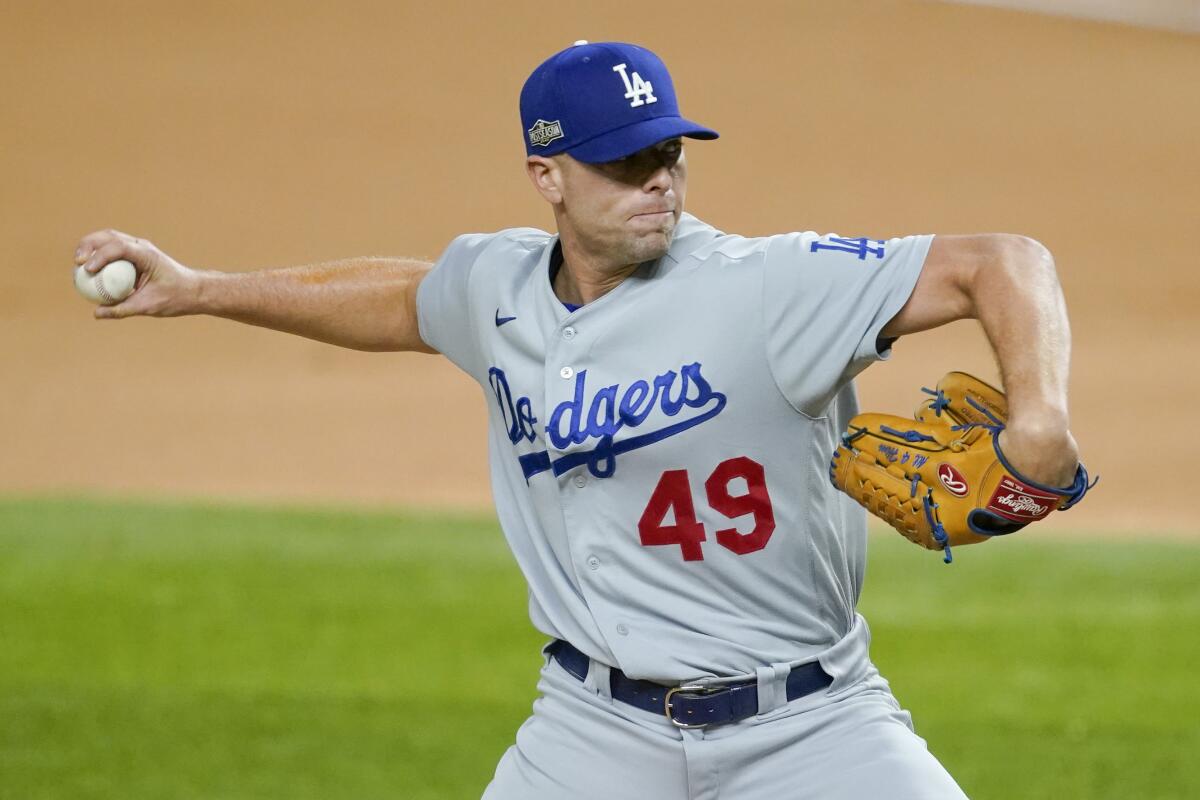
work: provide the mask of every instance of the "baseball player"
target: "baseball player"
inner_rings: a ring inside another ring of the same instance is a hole
[[[857,407],[852,379],[902,336],[964,318],[978,319],[1003,369],[1008,404],[1003,456],[1032,483],[1070,488],[1080,469],[1067,415],[1068,322],[1052,259],[1043,245],[1019,235],[914,236],[884,240],[798,232],[754,239],[725,233],[684,211],[688,176],[683,139],[717,139],[717,133],[682,117],[667,68],[653,52],[630,44],[580,42],[550,57],[533,71],[519,96],[528,178],[554,212],[558,233],[526,228],[457,237],[434,265],[413,260],[367,259],[241,274],[188,269],[146,241],[108,230],[83,237],[75,260],[91,270],[123,257],[139,268],[138,290],[122,304],[96,309],[98,318],[211,314],[360,350],[440,352],[475,379],[486,397],[490,426],[489,457],[497,514],[528,585],[531,622],[549,638],[532,715],[496,769],[486,800],[595,799],[959,798],[964,794],[931,753],[869,659],[867,623],[855,610],[865,572],[865,512],[829,482],[829,461]]]

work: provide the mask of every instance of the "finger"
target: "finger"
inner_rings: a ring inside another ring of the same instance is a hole
[[[113,261],[125,258],[130,255],[128,243],[120,239],[112,239],[99,246],[87,259],[84,263],[84,268],[89,274],[93,274],[104,266]],[[136,266],[137,262],[130,258]]]
[[[126,233],[113,229],[108,229],[88,234],[82,238],[77,246],[75,254],[75,264],[82,264],[89,263],[96,252],[106,247],[114,245],[124,245],[126,254],[145,249],[150,243]],[[96,268],[91,268],[88,272],[94,272]]]
[[[83,265],[95,251],[99,247],[111,238],[107,232],[94,232],[81,238],[75,250],[74,259],[76,265]]]
[[[122,233],[113,229],[105,229],[103,230],[94,231],[83,236],[77,244],[76,253],[90,253],[96,250],[105,244],[121,237]]]

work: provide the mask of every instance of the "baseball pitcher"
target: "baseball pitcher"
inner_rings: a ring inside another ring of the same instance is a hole
[[[918,543],[943,554],[1020,529],[1078,501],[1089,488],[1068,423],[1067,388],[1070,340],[1066,309],[1050,253],[1034,239],[1004,234],[878,238],[795,232],[753,239],[724,232],[685,212],[688,172],[683,139],[716,140],[717,133],[681,116],[670,75],[656,54],[632,44],[578,42],[534,69],[519,95],[527,177],[554,212],[557,232],[523,228],[456,237],[435,264],[399,259],[367,259],[241,274],[189,269],[144,240],[110,230],[84,236],[75,259],[91,272],[122,257],[138,268],[137,289],[126,301],[95,311],[99,318],[209,314],[361,350],[442,353],[479,383],[488,407],[490,469],[498,518],[528,585],[531,622],[548,637],[534,710],[496,769],[486,800],[962,798],[961,790],[929,751],[869,658],[868,625],[856,611],[866,559],[866,507]],[[965,318],[977,319],[995,351],[1004,380],[1003,392],[961,372],[934,385],[913,418],[858,413],[852,379],[903,336]]]

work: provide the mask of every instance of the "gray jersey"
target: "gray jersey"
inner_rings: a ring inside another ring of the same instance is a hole
[[[855,608],[863,578],[866,540],[865,511],[830,486],[827,467],[838,436],[857,408],[851,378],[876,359],[878,333],[910,297],[932,239],[929,235],[882,240],[797,233],[758,238],[728,235],[684,213],[667,256],[642,265],[613,291],[572,312],[556,298],[549,279],[558,237],[528,228],[456,238],[419,288],[420,335],[480,383],[488,405],[490,470],[499,521],[529,586],[531,619],[537,628],[634,677],[674,684],[701,677],[753,674],[762,665],[805,660],[834,646],[856,627]]]

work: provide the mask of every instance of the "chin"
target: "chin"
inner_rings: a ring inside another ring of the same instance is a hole
[[[641,260],[648,260],[659,257],[667,252],[673,239],[675,228],[675,221],[673,217],[669,218],[652,230],[647,230],[635,236],[631,243],[632,247],[646,254]]]
[[[629,261],[640,263],[659,259],[668,253],[672,236],[667,233],[644,239],[636,243],[634,255]]]

